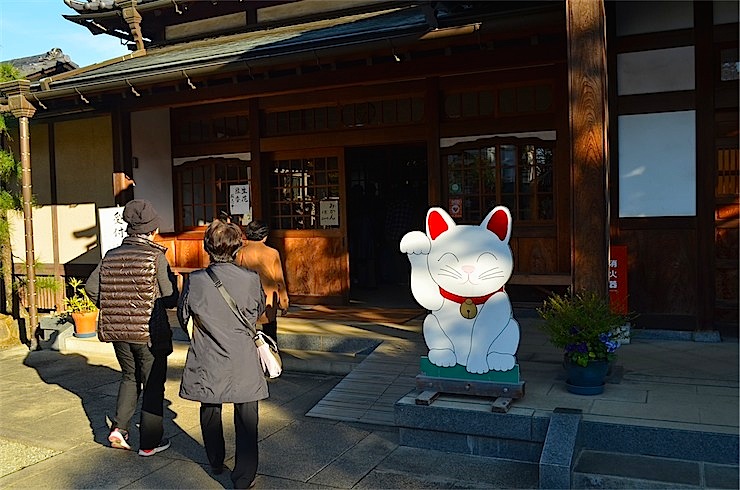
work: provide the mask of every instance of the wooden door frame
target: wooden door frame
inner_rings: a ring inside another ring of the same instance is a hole
[[[320,237],[337,238],[341,244],[340,248],[343,256],[340,260],[344,262],[343,266],[345,273],[341,280],[341,291],[336,295],[327,296],[291,294],[290,287],[290,278],[286,277],[291,298],[291,303],[319,304],[347,304],[349,300],[349,290],[350,286],[347,232],[347,198],[345,162],[345,152],[343,147],[325,147],[317,148],[279,150],[268,152],[262,152],[261,157],[264,173],[269,175],[272,162],[276,160],[333,156],[337,157],[339,170],[339,227],[324,230],[318,229],[292,230],[276,229],[270,226],[270,236],[267,241],[279,250],[283,258],[284,267],[287,260],[283,245],[286,239],[297,238],[304,238],[308,239]],[[261,194],[264,196],[263,218],[266,223],[270,223],[272,218],[269,200],[270,188]],[[290,274],[287,269],[285,273]]]

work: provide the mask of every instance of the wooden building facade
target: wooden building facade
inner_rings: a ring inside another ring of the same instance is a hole
[[[312,0],[280,2],[209,2],[119,1],[112,9],[68,16],[94,33],[115,32],[132,45],[132,55],[35,82],[26,98],[38,108],[31,122],[34,189],[40,204],[55,206],[90,201],[103,208],[135,198],[151,199],[169,222],[160,239],[168,245],[171,262],[182,273],[207,264],[201,241],[206,224],[225,213],[244,224],[254,217],[271,225],[270,243],[282,252],[290,296],[295,303],[346,304],[353,286],[378,287],[401,280],[407,265],[396,253],[401,232],[421,228],[428,206],[444,206],[459,223],[477,224],[494,205],[505,204],[512,211],[515,272],[510,284],[548,289],[587,288],[608,294],[610,245],[627,246],[629,309],[639,314],[638,327],[718,331],[735,338],[738,332],[738,37],[736,2],[633,2],[578,0],[531,2],[328,2]],[[83,274],[100,259],[92,252],[65,265],[66,272]],[[249,207],[235,203],[246,189]],[[94,187],[79,177],[98,176]]]

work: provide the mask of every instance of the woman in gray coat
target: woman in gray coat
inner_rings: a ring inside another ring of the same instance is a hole
[[[208,459],[214,474],[219,474],[224,470],[225,448],[221,413],[222,403],[233,403],[236,439],[235,462],[231,477],[235,488],[249,488],[254,482],[258,464],[258,401],[269,397],[268,388],[250,330],[234,314],[204,268],[190,274],[178,303],[178,319],[182,328],[187,331],[188,320],[193,319],[192,336],[180,387],[180,397],[201,402],[200,415],[201,430]],[[238,225],[217,220],[207,228],[204,238],[204,247],[210,258],[208,269],[214,272],[245,317],[254,324],[265,310],[265,295],[257,273],[234,264],[234,258],[242,243],[242,233]]]

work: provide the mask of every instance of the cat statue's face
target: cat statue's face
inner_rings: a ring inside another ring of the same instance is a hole
[[[505,206],[496,206],[484,219],[480,225],[457,225],[447,212],[440,208],[432,208],[428,211],[426,221],[427,234],[431,241],[431,247],[427,260],[430,275],[437,285],[446,291],[455,295],[466,297],[476,297],[491,294],[501,289],[509,279],[513,271],[513,258],[509,243],[512,226],[510,211]]]

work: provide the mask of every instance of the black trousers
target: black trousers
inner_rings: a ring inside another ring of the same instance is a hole
[[[243,489],[247,488],[255,478],[258,465],[258,402],[234,403],[235,445],[235,464],[230,476],[235,488]],[[225,457],[225,445],[222,421],[222,404],[201,403],[200,419],[202,434],[208,460],[212,467],[217,468],[223,465]]]
[[[261,324],[261,330],[270,337],[277,342],[277,320],[273,320],[273,321]]]
[[[118,393],[116,414],[113,420],[113,426],[121,429],[128,430],[137,405],[139,396],[143,393],[140,420],[140,449],[152,449],[159,444],[163,436],[163,419],[165,383],[167,374],[167,356],[164,352],[160,353],[154,352],[145,344],[140,344],[125,342],[113,342],[114,350],[121,369],[122,375]]]

